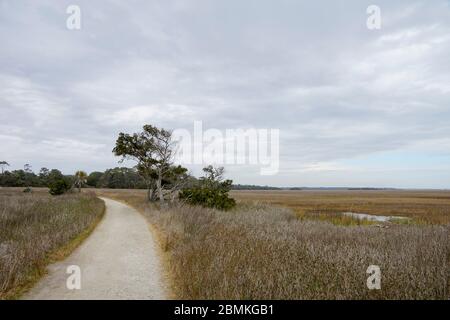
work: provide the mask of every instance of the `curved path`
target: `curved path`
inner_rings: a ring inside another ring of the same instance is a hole
[[[22,298],[27,299],[167,299],[167,290],[163,283],[163,274],[157,250],[157,245],[151,234],[146,220],[140,213],[126,205],[103,197],[106,205],[106,213],[102,220],[93,232],[69,257],[62,261],[48,266],[48,273]],[[66,273],[67,267],[72,265],[79,266],[81,274],[81,289],[68,289],[66,283],[71,274]]]

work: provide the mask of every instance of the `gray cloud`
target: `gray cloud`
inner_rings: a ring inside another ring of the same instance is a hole
[[[258,168],[230,167],[229,172],[236,182],[287,185],[382,185],[410,187],[449,187],[450,166],[439,167],[440,174],[436,174],[431,165],[438,161],[449,164],[450,156],[450,10],[448,1],[378,1],[382,14],[382,30],[372,31],[366,28],[366,11],[369,1],[171,1],[76,1],[82,11],[82,30],[70,31],[66,29],[66,8],[73,1],[0,1],[0,115],[0,157],[18,167],[31,162],[36,170],[39,166],[59,167],[68,173],[80,168],[90,171],[115,166],[117,161],[110,152],[119,131],[137,131],[144,122],[166,127],[191,129],[194,120],[203,120],[205,127],[223,129],[244,127],[281,129],[281,171],[278,176],[260,177]],[[394,160],[407,154],[416,159],[406,175]],[[375,167],[367,163],[381,155],[383,160]]]

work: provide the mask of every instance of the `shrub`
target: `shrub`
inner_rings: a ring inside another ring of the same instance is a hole
[[[228,210],[234,207],[236,203],[234,199],[229,197],[228,193],[231,190],[232,180],[227,180],[223,181],[223,175],[224,171],[223,167],[216,168],[209,166],[203,169],[205,176],[200,178],[192,188],[186,188],[181,191],[179,195],[179,198],[193,205],[200,205],[204,207],[215,208],[221,210]]]
[[[236,203],[234,199],[228,196],[228,191],[217,189],[211,189],[203,187],[195,187],[193,188],[185,189],[181,191],[179,197],[184,200],[193,205],[200,205],[204,207],[215,208],[221,210],[228,210],[234,207]]]
[[[62,179],[59,179],[54,181],[49,184],[49,193],[52,195],[61,195],[68,191],[70,188],[70,186],[66,180]]]
[[[25,193],[32,193],[32,188],[31,187],[27,187],[22,191]]]

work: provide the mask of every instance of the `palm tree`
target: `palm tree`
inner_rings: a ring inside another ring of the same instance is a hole
[[[0,161],[0,165],[2,173],[3,175],[4,171],[4,168],[8,166],[10,166],[8,162],[4,161]]]
[[[87,181],[87,176],[88,176],[86,172],[80,170],[75,173],[75,181],[74,185],[78,187],[79,192],[81,192],[81,188]]]

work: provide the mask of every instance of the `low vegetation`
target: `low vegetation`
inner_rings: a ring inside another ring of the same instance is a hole
[[[14,298],[35,282],[45,271],[45,266],[52,261],[66,256],[87,236],[101,218],[104,212],[104,203],[92,193],[84,194],[68,194],[56,197],[49,195],[46,189],[33,191],[33,193],[22,193],[21,190],[0,189],[0,299]]]
[[[235,209],[226,212],[194,206],[182,206],[160,209],[145,200],[145,192],[100,190],[104,195],[124,201],[140,210],[158,230],[161,246],[165,253],[172,280],[173,292],[181,299],[448,299],[448,262],[450,258],[449,225],[393,225],[389,228],[377,228],[373,226],[349,226],[335,225],[327,221],[300,219],[291,209],[267,204],[241,201]],[[366,283],[368,275],[366,271],[369,265],[379,265],[382,273],[382,290],[368,290]]]
[[[353,219],[338,215],[343,212],[363,213],[377,215],[411,217],[414,224],[430,224],[435,225],[450,224],[450,191],[428,190],[358,190],[346,191],[341,191],[231,191],[231,196],[237,200],[245,202],[260,202],[290,208],[301,218],[316,219],[320,220],[334,218],[337,223],[341,220],[343,224]],[[406,223],[407,221],[399,221],[397,222]]]
[[[58,179],[60,180],[51,181],[53,182],[49,183],[49,193],[54,196],[61,195],[65,193],[70,190],[71,186],[70,185],[67,181],[63,179]]]
[[[189,188],[183,188],[179,194],[181,200],[193,205],[199,205],[203,207],[214,208],[221,210],[229,210],[237,204],[234,199],[229,197],[229,193],[232,184],[232,180],[224,180],[224,168],[222,167],[215,168],[211,165],[203,168],[205,175],[199,179]]]

